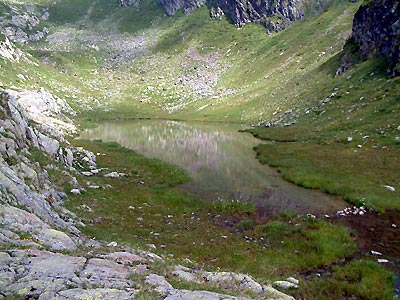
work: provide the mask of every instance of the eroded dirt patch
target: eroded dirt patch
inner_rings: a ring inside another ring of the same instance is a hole
[[[381,258],[390,260],[390,264],[396,268],[399,273],[400,269],[400,211],[389,211],[384,213],[368,213],[362,216],[356,215],[336,219],[332,222],[341,224],[353,230],[355,235],[359,251],[365,255],[372,255],[371,251],[383,253]]]

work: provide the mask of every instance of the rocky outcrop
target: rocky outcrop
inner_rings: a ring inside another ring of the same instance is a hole
[[[0,232],[0,239],[3,243],[41,248],[43,246],[49,247],[52,250],[76,250],[76,246],[74,242],[68,235],[63,232],[53,229],[34,214],[12,206],[0,204],[0,225],[2,229]],[[14,232],[30,237],[29,241],[20,238],[12,234]]]
[[[143,296],[145,290],[159,294],[155,299],[171,299],[192,300],[196,299],[209,300],[227,299],[234,300],[252,300],[238,296],[230,296],[225,294],[200,290],[196,291],[176,289],[167,281],[166,277],[151,272],[154,265],[154,261],[144,256],[140,257],[136,254],[125,252],[124,256],[135,256],[140,258],[140,262],[136,260],[128,262],[124,260],[117,263],[109,258],[119,256],[118,251],[105,256],[100,254],[95,257],[76,256],[35,249],[27,250],[12,250],[0,251],[0,298],[5,296],[10,298],[15,297],[27,299],[55,299],[59,300],[74,299],[133,299],[141,291]],[[274,300],[295,300],[291,297],[269,286],[261,285],[253,280],[250,276],[232,273],[218,272],[212,273],[212,278],[209,272],[204,272],[206,278],[198,282],[199,285],[207,285],[206,279],[210,277],[214,286],[232,290],[244,290],[258,295],[257,299]],[[170,278],[172,271],[166,262],[162,259],[157,261],[158,269],[163,269],[162,273]],[[181,266],[176,267],[196,273],[201,278],[203,272],[193,270]]]
[[[252,0],[248,1],[240,1],[220,0],[213,4],[214,10],[218,11],[220,10],[230,16],[236,26],[242,26],[248,23],[253,22],[261,24],[266,28],[268,32],[275,32],[283,30],[292,22],[303,18],[305,14],[303,8],[303,1],[299,0],[268,0],[256,1]]]
[[[0,12],[0,32],[14,42],[21,43],[26,43],[30,41],[38,41],[42,39],[48,35],[49,29],[46,27],[39,28],[41,21],[48,19],[49,13],[47,8],[43,9],[39,9],[33,6],[29,6],[29,9],[21,11],[19,7],[12,7],[11,13],[5,12],[2,16]]]
[[[122,6],[131,6],[136,7],[143,1],[141,0],[119,0],[119,4]]]
[[[174,15],[178,10],[182,9],[185,15],[189,14],[196,9],[206,4],[208,0],[157,0],[157,1],[164,9],[167,15]]]
[[[14,46],[6,36],[5,40],[0,42],[0,57],[6,61],[15,62],[19,62],[19,61],[23,56],[23,52],[19,49]]]
[[[268,32],[276,32],[285,29],[291,22],[302,19],[305,15],[306,7],[309,7],[309,1],[305,0],[250,0],[246,1],[242,0],[235,1],[229,0],[158,0],[158,2],[164,9],[167,15],[174,15],[178,10],[182,9],[185,14],[189,14],[196,9],[206,4],[210,7],[210,15],[212,19],[220,18],[224,15],[229,16],[235,25],[239,27],[251,22],[262,24],[266,28]],[[318,1],[318,7],[325,7],[327,0]]]
[[[26,208],[30,212],[35,214],[48,224],[67,229],[72,232],[77,232],[76,228],[71,224],[70,220],[62,219],[51,207],[61,201],[65,194],[59,192],[51,185],[47,171],[32,157],[32,151],[42,151],[52,158],[65,163],[68,167],[72,167],[74,163],[73,154],[73,147],[69,146],[62,134],[63,123],[52,122],[51,120],[61,115],[59,107],[50,105],[55,98],[43,90],[39,92],[28,92],[33,95],[41,95],[43,101],[48,100],[47,105],[40,106],[29,98],[24,97],[27,92],[2,91],[0,98],[0,183],[0,203]],[[37,116],[32,112],[36,110]]]
[[[393,75],[400,75],[400,3],[396,0],[374,0],[368,2],[360,7],[354,17],[352,33],[352,37],[346,44],[341,68],[338,70],[338,74],[342,73],[351,66],[355,53],[363,60],[370,59],[379,56],[384,57],[388,63],[388,71]]]

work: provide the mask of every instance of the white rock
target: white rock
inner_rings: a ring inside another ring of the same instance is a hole
[[[111,242],[106,245],[109,247],[116,247],[118,245],[117,242]]]
[[[127,174],[115,172],[111,172],[111,173],[106,174],[103,176],[110,178],[119,178],[124,176]]]
[[[389,260],[385,259],[378,259],[377,262],[380,263],[389,263]]]
[[[347,142],[350,142],[354,139],[352,137],[348,137],[347,140]]]
[[[154,244],[147,244],[148,247],[152,249],[157,249],[156,245]]]
[[[292,283],[296,285],[299,285],[299,280],[293,277],[290,277],[286,279],[287,281]]]
[[[172,273],[173,275],[178,277],[182,280],[190,282],[199,282],[196,276],[193,274],[189,272],[179,269],[176,267],[174,272]]]
[[[385,185],[384,184],[384,188],[385,188],[390,191],[395,192],[396,190],[393,186]]]
[[[91,176],[93,176],[93,173],[91,172],[86,171],[82,171],[81,174],[88,177]]]
[[[89,212],[93,212],[93,209],[87,205],[86,204],[82,204],[81,206],[80,204],[80,208]]]
[[[156,287],[156,291],[162,294],[168,294],[172,291],[174,290],[171,284],[169,284],[165,278],[165,277],[154,274],[151,274],[146,277],[145,283]]]
[[[298,287],[299,286],[291,282],[285,281],[275,281],[273,284],[274,288],[275,287],[281,288],[286,290],[291,289],[297,289]]]
[[[382,256],[382,253],[381,253],[377,251],[371,250],[371,254],[374,255],[378,256]]]
[[[70,192],[75,195],[77,195],[81,194],[80,190],[78,189],[71,189],[71,191]]]
[[[133,265],[137,262],[141,263],[145,263],[146,261],[147,260],[143,258],[135,254],[134,254],[127,252],[116,252],[109,254],[105,257],[108,259],[114,260],[115,262],[120,263],[124,265]]]

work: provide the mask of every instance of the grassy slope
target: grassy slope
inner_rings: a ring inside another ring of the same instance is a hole
[[[342,195],[350,202],[358,205],[365,204],[369,207],[379,210],[394,209],[400,209],[399,198],[399,191],[393,192],[383,187],[387,185],[398,187],[400,183],[398,176],[398,170],[400,166],[400,157],[398,121],[400,98],[399,78],[387,78],[380,59],[362,63],[347,74],[341,75],[347,77],[341,82],[337,82],[333,91],[337,94],[329,103],[311,110],[310,113],[299,117],[297,124],[288,128],[278,127],[267,129],[258,128],[250,131],[260,138],[276,142],[270,145],[260,145],[256,150],[260,159],[264,162],[278,168],[288,180],[308,188],[319,188],[329,193]],[[352,141],[348,142],[350,136]]]
[[[230,68],[220,81],[221,86],[240,91],[232,96],[224,97],[217,101],[213,99],[206,99],[187,109],[190,117],[218,120],[224,120],[226,115],[230,121],[254,122],[271,119],[274,112],[283,112],[291,108],[302,107],[320,99],[330,87],[333,76],[332,71],[336,66],[331,67],[335,56],[341,49],[349,31],[353,14],[359,6],[346,3],[336,3],[329,11],[322,14],[294,24],[288,30],[269,37],[260,26],[250,24],[239,30],[232,27],[227,20],[211,21],[207,18],[207,10],[199,10],[185,20],[184,28],[181,24],[163,40],[157,49],[174,51],[184,49],[191,45],[196,45],[205,51],[216,51],[221,54],[223,63]],[[186,24],[196,24],[184,41],[176,38],[180,32],[185,30]],[[213,103],[213,107],[199,113],[194,109],[208,103]],[[170,37],[175,37],[172,43]]]

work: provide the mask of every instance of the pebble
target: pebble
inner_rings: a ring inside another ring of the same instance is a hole
[[[377,262],[380,263],[389,263],[389,260],[385,259],[378,259]]]
[[[116,247],[118,245],[117,242],[111,242],[106,245],[109,247]]]
[[[378,256],[382,256],[382,253],[381,253],[377,251],[371,250],[371,254],[374,255]]]

